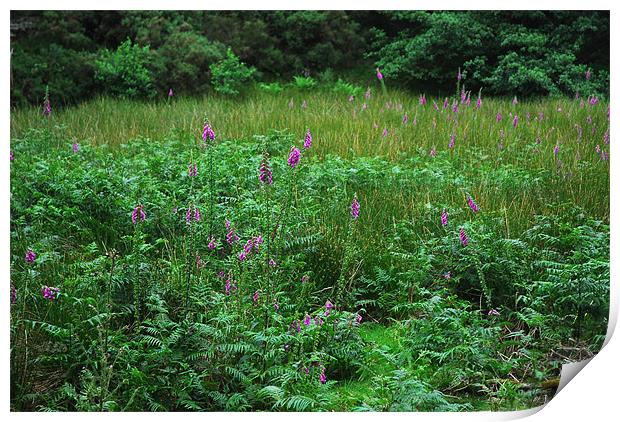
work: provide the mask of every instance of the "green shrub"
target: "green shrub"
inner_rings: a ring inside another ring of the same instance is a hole
[[[151,72],[147,68],[148,64],[151,59],[150,54],[150,50],[148,46],[141,47],[136,44],[132,44],[131,40],[127,39],[113,52],[107,49],[100,52],[100,58],[95,62],[96,66],[96,78],[103,90],[113,95],[130,98],[149,97],[153,97],[155,94]]]
[[[255,71],[255,67],[247,67],[233,52],[229,47],[226,54],[226,58],[210,66],[212,77],[212,84],[217,92],[227,95],[237,95],[252,78]]]
[[[363,88],[343,81],[342,79],[338,79],[334,86],[332,90],[337,93],[355,97],[359,95],[363,92]]]
[[[171,87],[178,92],[186,92],[194,94],[203,92],[208,88],[211,77],[210,66],[224,59],[226,52],[226,47],[218,42],[211,42],[205,37],[193,31],[185,31],[181,32],[175,32],[166,38],[165,42],[156,52],[160,63],[156,78],[158,87],[162,92]]]
[[[268,83],[261,83],[258,85],[260,90],[271,93],[278,93],[282,91],[283,87],[277,82],[266,84]]]
[[[316,86],[318,84],[317,83],[312,77],[308,76],[294,76],[293,81],[293,86],[299,89],[304,90],[310,89]]]
[[[50,98],[53,107],[59,104],[74,103],[87,97],[95,91],[94,75],[95,69],[93,64],[94,54],[89,52],[69,49],[53,43],[32,49],[26,48],[20,44],[15,44],[11,57],[11,104],[18,104],[31,103],[40,104],[44,95],[46,84],[50,89]]]

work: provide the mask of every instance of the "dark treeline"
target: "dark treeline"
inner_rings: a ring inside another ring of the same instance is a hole
[[[609,12],[550,11],[474,11],[452,12],[396,11],[46,11],[11,11],[11,104],[41,103],[47,86],[56,103],[73,103],[100,93],[133,97],[150,97],[166,94],[171,87],[177,94],[200,95],[212,88],[214,81],[212,66],[228,59],[219,77],[236,77],[229,50],[255,72],[245,74],[255,80],[289,82],[292,76],[304,74],[326,84],[339,78],[366,85],[374,76],[375,67],[380,67],[387,83],[432,93],[453,91],[459,67],[467,89],[476,92],[481,88],[486,95],[574,95],[607,94],[609,83]]]

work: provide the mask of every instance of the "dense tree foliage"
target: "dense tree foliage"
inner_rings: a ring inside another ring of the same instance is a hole
[[[255,78],[268,82],[306,73],[323,80],[331,80],[334,74],[347,75],[356,82],[365,82],[375,74],[370,70],[379,65],[389,82],[413,88],[423,85],[444,92],[453,90],[457,71],[461,68],[466,88],[497,95],[516,94],[522,95],[607,94],[609,82],[609,12],[537,11],[491,11],[437,12],[411,11],[179,11],[13,11],[11,15],[11,104],[39,103],[48,84],[51,97],[61,103],[75,102],[99,93],[151,96],[155,91],[163,95],[172,87],[179,93],[200,94],[211,88],[211,66],[226,58],[227,47],[244,63],[256,69]],[[149,47],[138,66],[147,69],[148,73],[139,75],[140,80],[148,79],[152,85],[128,90],[122,78],[116,78],[117,83],[97,84],[98,67],[113,67],[114,50],[119,48],[118,57],[127,38],[140,47]]]

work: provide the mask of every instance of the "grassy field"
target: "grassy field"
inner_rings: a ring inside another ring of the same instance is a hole
[[[426,97],[427,103],[407,92],[390,90],[352,98],[324,90],[303,91],[290,89],[278,94],[255,91],[236,99],[213,96],[150,103],[101,98],[43,116],[39,107],[11,111],[11,248],[12,326],[11,396],[13,410],[367,410],[385,411],[511,409],[531,407],[550,399],[561,362],[591,356],[601,345],[607,322],[609,275],[609,115],[607,102],[587,99],[543,99],[532,101],[482,98],[482,102]],[[216,134],[214,141],[202,139],[205,117]],[[258,175],[268,164],[274,184],[261,183]],[[291,145],[300,149],[300,163],[291,167]],[[313,139],[309,149],[302,146],[308,129]],[[355,197],[359,202],[359,219],[352,209]]]

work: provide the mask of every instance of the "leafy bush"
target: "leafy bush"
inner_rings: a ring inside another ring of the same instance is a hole
[[[210,66],[212,77],[212,84],[217,92],[227,95],[237,95],[246,85],[251,80],[256,68],[245,66],[229,47],[226,54],[226,58]]]
[[[301,90],[308,90],[315,87],[317,83],[312,77],[308,76],[294,76],[292,85],[297,88]]]
[[[130,98],[147,97],[153,97],[155,94],[151,72],[148,69],[148,64],[151,59],[151,53],[148,46],[141,47],[136,44],[132,44],[131,40],[127,39],[113,52],[107,49],[100,52],[100,57],[95,61],[96,69],[96,78],[103,90],[108,93],[117,96]]]
[[[194,94],[205,92],[211,79],[210,66],[224,59],[226,52],[226,48],[223,44],[216,42],[210,42],[206,37],[191,31],[176,31],[167,37],[161,47],[156,50],[157,56],[161,63],[161,68],[156,75],[156,81],[162,92],[171,87],[176,91]],[[226,75],[225,78],[236,77],[236,76]]]
[[[358,97],[363,91],[363,88],[343,81],[342,79],[338,79],[338,81],[334,84],[333,91],[348,96]]]
[[[283,88],[278,82],[274,82],[272,83],[261,83],[258,85],[260,90],[267,92],[276,94],[282,92]]]
[[[13,47],[11,58],[11,104],[23,104],[28,103],[41,104],[46,85],[49,87],[53,107],[63,104],[74,103],[85,98],[95,92],[96,87],[94,81],[95,69],[94,62],[95,54],[90,52],[73,50],[54,43],[30,49],[18,44]]]
[[[605,31],[609,26],[607,13],[580,14],[570,14],[563,12],[386,12],[395,26],[401,28],[396,36],[390,37],[385,29],[378,28],[374,30],[373,49],[367,54],[376,60],[376,64],[388,78],[397,78],[411,85],[432,82],[444,89],[452,90],[456,83],[457,68],[462,68],[464,80],[460,82],[474,91],[484,88],[486,92],[497,95],[512,95],[517,94],[521,96],[575,94],[576,90],[586,95],[608,94],[608,87],[606,83],[607,61],[587,50],[585,39],[600,37],[598,31]],[[594,66],[596,61],[598,69],[592,73],[597,76],[586,81],[585,74],[586,68]],[[601,46],[607,42],[601,39]],[[584,61],[588,57],[592,62]]]

